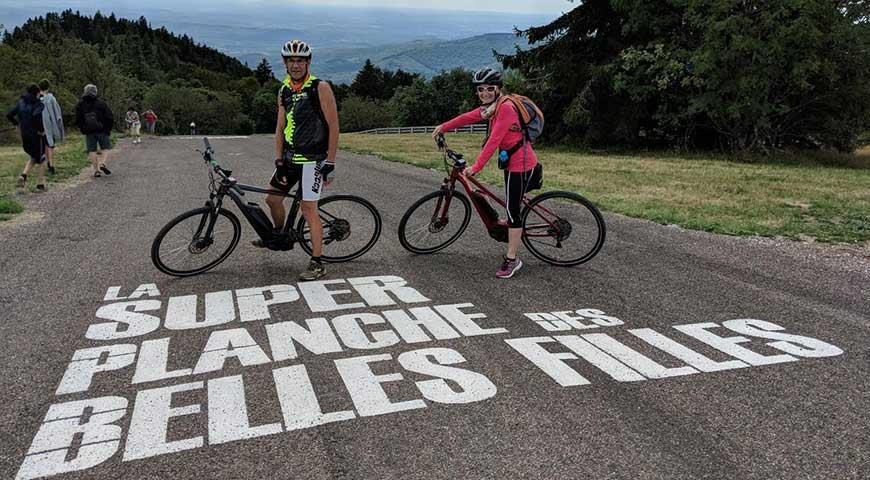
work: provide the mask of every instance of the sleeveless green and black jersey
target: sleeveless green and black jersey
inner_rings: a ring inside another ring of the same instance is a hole
[[[312,75],[307,79],[298,93],[292,88],[290,76],[286,77],[280,90],[280,100],[285,110],[287,123],[284,132],[284,146],[285,154],[292,154],[292,162],[298,164],[319,162],[327,157],[329,132],[328,126],[322,111],[318,91],[320,80]]]

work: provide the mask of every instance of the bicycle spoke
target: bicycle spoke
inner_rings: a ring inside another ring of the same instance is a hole
[[[450,193],[443,191],[438,191],[423,197],[410,207],[401,220],[399,230],[399,238],[404,248],[415,253],[432,253],[442,249],[454,242],[463,232],[469,222],[471,209],[468,199],[460,193],[456,192]],[[447,208],[447,195],[453,195]]]
[[[605,230],[603,219],[594,206],[581,196],[570,192],[556,192],[543,193],[530,202],[524,218],[524,233],[522,241],[534,256],[553,264],[568,266],[575,265],[587,261],[596,255],[604,242]]]

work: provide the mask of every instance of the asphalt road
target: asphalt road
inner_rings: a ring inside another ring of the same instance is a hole
[[[525,254],[526,266],[508,282],[494,277],[504,246],[489,239],[476,219],[458,242],[440,254],[418,257],[401,249],[395,232],[403,211],[417,198],[436,189],[443,174],[352,154],[339,155],[339,180],[327,191],[363,195],[375,204],[383,217],[384,231],[375,249],[354,262],[329,266],[328,281],[301,287],[295,276],[308,260],[302,251],[270,252],[249,246],[256,234],[246,224],[236,253],[209,273],[190,278],[170,278],[153,268],[149,255],[153,235],[174,215],[202,205],[207,196],[206,171],[194,150],[199,140],[166,138],[122,145],[115,153],[112,176],[95,179],[84,176],[72,186],[29,198],[29,215],[0,227],[0,405],[0,478],[305,478],[615,478],[862,479],[870,477],[870,371],[870,258],[829,247],[715,236],[607,214],[608,240],[597,258],[573,269],[553,268]],[[245,183],[263,184],[271,172],[271,137],[213,139],[219,161]]]

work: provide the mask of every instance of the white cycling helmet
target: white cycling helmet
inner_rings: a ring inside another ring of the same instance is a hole
[[[285,43],[281,53],[283,58],[298,57],[311,59],[312,53],[310,46],[304,42],[299,40],[292,40]]]
[[[485,84],[501,86],[503,83],[502,73],[500,71],[487,67],[473,73],[472,83],[475,85]]]

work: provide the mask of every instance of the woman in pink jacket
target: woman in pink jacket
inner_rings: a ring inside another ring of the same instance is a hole
[[[542,173],[535,153],[530,142],[524,140],[518,112],[511,101],[498,102],[502,92],[503,81],[501,72],[489,68],[485,68],[474,73],[473,82],[482,106],[466,113],[460,115],[436,127],[433,133],[433,137],[450,130],[486,120],[489,121],[489,136],[474,164],[464,170],[463,174],[474,176],[482,170],[493,154],[498,153],[501,159],[506,159],[504,171],[505,193],[509,231],[508,251],[496,276],[500,278],[510,278],[524,265],[518,257],[518,251],[522,236],[521,209],[521,201],[529,186],[535,184]],[[505,164],[502,160],[500,167]]]

